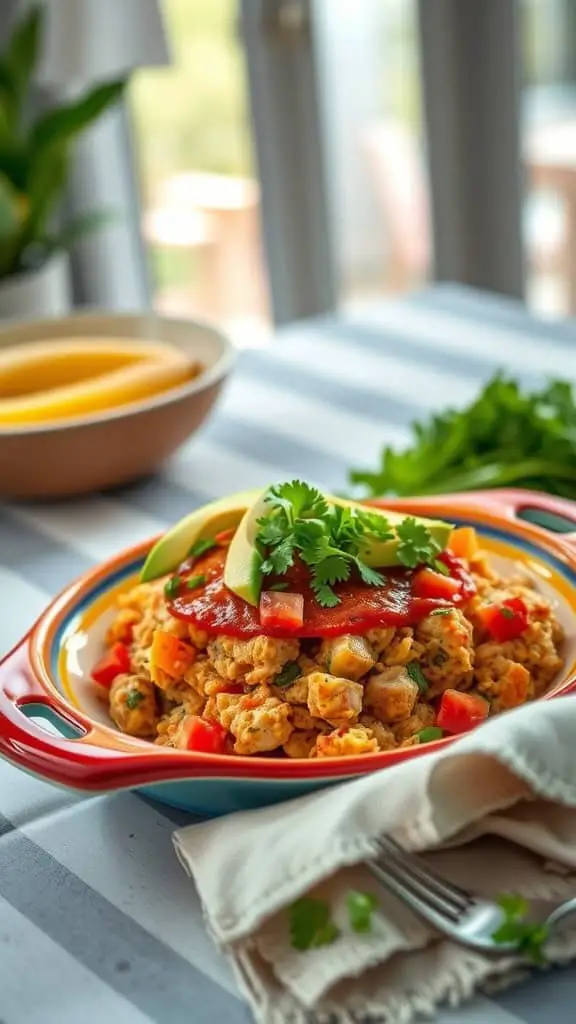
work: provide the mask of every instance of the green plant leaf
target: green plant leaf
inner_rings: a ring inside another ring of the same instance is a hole
[[[25,141],[18,138],[12,134],[9,122],[9,115],[3,105],[5,131],[0,130],[0,170],[10,181],[16,190],[20,192],[25,192],[28,184],[29,170],[29,152]]]
[[[31,164],[28,186],[29,210],[21,235],[21,251],[33,241],[43,241],[47,234],[49,222],[61,197],[67,180],[68,162],[68,149],[66,145],[48,147],[41,159],[37,159]]]
[[[85,235],[92,232],[116,219],[117,214],[111,210],[102,210],[98,211],[91,211],[75,218],[69,222],[60,230],[56,232],[51,232],[46,235],[43,241],[49,251],[53,252],[57,250],[68,250]]]
[[[27,100],[30,83],[38,61],[43,33],[44,21],[44,12],[39,5],[34,5],[16,26],[4,54],[4,67],[11,83],[11,94],[14,105],[13,114],[17,123],[19,122]]]
[[[85,94],[75,101],[51,111],[39,118],[32,131],[32,145],[36,154],[50,146],[66,143],[85,129],[108,109],[115,105],[122,96],[125,86],[124,79],[99,86]]]
[[[7,275],[15,269],[15,259],[18,246],[18,239],[20,228],[20,220],[19,197],[8,177],[0,172],[0,275]]]

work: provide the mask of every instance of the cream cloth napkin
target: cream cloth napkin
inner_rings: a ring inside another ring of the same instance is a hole
[[[493,720],[439,754],[422,757],[351,782],[263,810],[240,813],[180,830],[173,836],[178,857],[198,888],[208,928],[217,946],[232,958],[238,981],[258,1024],[308,1024],[312,1021],[346,1024],[366,1018],[386,1024],[409,1024],[419,1012],[429,1014],[442,1003],[457,1005],[479,986],[509,984],[518,974],[518,965],[511,959],[490,960],[442,939],[372,878],[362,863],[376,854],[374,838],[386,833],[410,850],[445,849],[425,855],[432,867],[457,883],[487,897],[510,891],[542,903],[541,912],[576,894],[576,698],[566,697],[525,707]],[[328,900],[342,935],[334,944],[300,953],[290,947],[287,909],[294,900],[310,892]],[[347,920],[346,895],[351,888],[374,893],[380,902],[369,934],[352,933]],[[549,959],[560,962],[576,955],[576,917],[573,924],[550,943]]]

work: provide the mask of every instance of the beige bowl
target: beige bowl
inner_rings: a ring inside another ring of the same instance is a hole
[[[0,346],[40,340],[88,336],[164,341],[184,350],[206,368],[200,375],[186,384],[122,408],[57,423],[16,429],[0,428],[0,496],[26,499],[64,497],[107,488],[136,479],[153,471],[201,426],[209,413],[233,364],[235,356],[233,345],[218,331],[200,322],[175,320],[148,314],[111,315],[87,312],[61,319],[13,324],[0,330]]]

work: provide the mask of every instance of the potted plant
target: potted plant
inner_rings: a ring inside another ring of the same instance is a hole
[[[58,221],[75,139],[90,125],[120,99],[125,82],[118,81],[102,84],[65,103],[36,117],[31,117],[34,81],[41,54],[45,15],[40,5],[32,8],[16,26],[0,59],[0,317],[55,315],[64,311],[68,303],[68,270],[65,251],[78,237],[102,220],[102,214],[93,214],[61,227]]]

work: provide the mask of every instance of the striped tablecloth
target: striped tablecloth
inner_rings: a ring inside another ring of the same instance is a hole
[[[243,352],[234,378],[211,424],[168,467],[164,476],[114,495],[53,506],[0,508],[0,650],[6,650],[22,635],[51,595],[97,560],[156,532],[207,499],[296,474],[332,489],[343,488],[350,464],[374,464],[383,441],[401,441],[412,418],[449,403],[464,403],[498,366],[529,382],[551,373],[576,376],[576,327],[572,324],[550,325],[534,320],[517,304],[462,289],[439,287],[403,301],[378,305],[353,316],[305,323],[284,331],[268,349]],[[0,1024],[144,1024],[242,1024],[249,1016],[238,998],[228,966],[216,953],[204,931],[197,897],[174,857],[169,834],[181,818],[132,794],[84,799],[53,788],[0,763]],[[444,1012],[441,1024],[568,1024],[573,1022],[576,967],[546,973],[492,999],[479,998],[469,1007]]]

